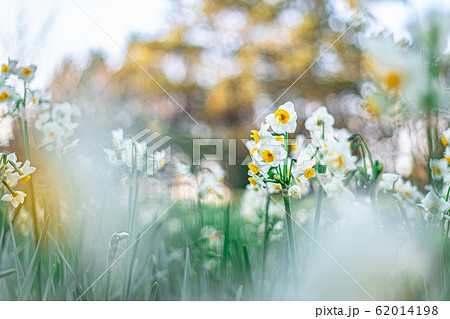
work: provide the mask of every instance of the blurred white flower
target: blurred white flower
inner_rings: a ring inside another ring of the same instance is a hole
[[[450,209],[450,204],[447,202],[442,198],[437,196],[434,192],[430,191],[418,206],[422,207],[430,214],[432,218],[436,218],[440,221],[442,219],[445,212]]]
[[[393,195],[398,199],[401,200],[405,200],[410,203],[416,203],[421,195],[419,191],[416,186],[414,186],[410,180],[404,182],[402,178],[400,176],[396,182],[395,181],[394,187],[394,191],[397,192]]]
[[[333,130],[333,126],[335,122],[334,117],[328,113],[326,106],[322,106],[315,110],[311,115],[305,122],[305,128],[311,133],[311,137],[318,138],[327,138],[331,134]]]
[[[432,177],[437,180],[442,180],[444,176],[449,174],[448,169],[448,164],[446,160],[447,159],[441,158],[443,159],[431,159],[430,162],[430,169]]]
[[[33,80],[34,78],[37,67],[33,65],[32,65],[25,67],[17,68],[15,74],[16,72],[17,77],[21,79],[26,82],[29,82]]]
[[[436,55],[442,54],[447,47],[450,28],[450,19],[448,15],[442,12],[432,11],[423,19],[417,20],[412,24],[408,28],[411,35],[415,42],[419,44],[422,47],[431,49]]]
[[[388,173],[383,173],[380,178],[378,184],[378,190],[381,191],[385,192],[388,191],[392,191],[394,187],[394,183],[399,179],[399,175],[398,174]]]
[[[327,144],[327,147],[325,156],[325,160],[329,169],[332,171],[338,171],[345,172],[356,169],[355,163],[358,157],[352,156],[348,141],[338,142],[334,140],[330,140]]]
[[[294,197],[301,198],[302,194],[302,192],[299,186],[297,185],[292,185],[289,189],[288,194],[290,197]]]

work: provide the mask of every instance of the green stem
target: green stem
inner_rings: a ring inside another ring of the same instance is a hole
[[[22,102],[23,110],[22,118],[19,117],[19,122],[21,130],[24,147],[25,152],[27,160],[31,160],[30,153],[30,148],[28,128],[27,118],[26,111],[26,99],[27,91],[26,84],[24,81],[24,97]],[[29,184],[30,186],[30,197],[32,208],[32,214],[34,227],[35,241],[36,246],[39,240],[39,236],[37,218],[35,199],[33,184],[33,180],[30,180]]]
[[[12,196],[16,196],[17,194],[10,186],[5,180],[2,180],[3,185],[6,187],[11,194]]]
[[[286,158],[284,160],[284,180],[288,183],[289,180],[288,175],[288,157],[286,154]],[[284,138],[284,148],[287,153],[288,151],[288,133],[285,133]]]
[[[322,205],[323,192],[323,188],[321,184],[319,184],[318,192],[316,198],[315,210],[314,225],[314,231],[313,229],[314,237],[316,237],[317,236],[320,222],[321,209]]]
[[[294,290],[297,298],[298,296],[299,282],[296,251],[295,244],[294,232],[293,228],[291,211],[290,200],[290,196],[283,196],[285,208],[285,214],[286,222],[288,237],[288,242],[290,257],[292,274],[294,286]]]
[[[264,231],[263,250],[262,270],[261,291],[264,291],[264,282],[265,278],[266,262],[268,245],[269,231],[269,215],[270,199],[270,195],[267,191],[267,198],[266,202],[264,219],[265,223]]]
[[[317,236],[320,222],[320,218],[322,206],[323,193],[323,189],[319,179],[319,183],[318,192],[316,198],[315,209],[314,224],[313,233],[315,237]],[[322,174],[326,172],[326,166],[322,165],[317,165],[317,174]]]

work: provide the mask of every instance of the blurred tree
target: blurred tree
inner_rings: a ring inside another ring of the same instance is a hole
[[[99,55],[94,56],[91,64],[84,72],[71,71],[68,63],[54,82],[59,84],[52,89],[55,99],[66,99],[69,93],[97,127],[132,126],[149,127],[171,135],[217,137],[248,138],[249,130],[259,124],[269,112],[279,105],[289,100],[293,100],[300,118],[305,118],[317,104],[328,104],[332,113],[339,113],[337,126],[346,126],[349,113],[356,113],[353,105],[356,95],[356,83],[360,76],[360,51],[357,45],[357,26],[349,30],[332,47],[331,45],[346,29],[348,23],[334,12],[334,2],[327,3],[322,0],[179,0],[172,15],[173,27],[165,38],[146,42],[135,40],[131,41],[125,63],[117,72],[108,71]],[[244,144],[238,144],[239,163],[247,154]],[[344,0],[340,4],[346,10],[351,10],[351,3]],[[183,108],[202,125],[198,125],[184,112]],[[238,166],[233,168],[246,172],[246,167]],[[244,174],[234,174],[239,176],[238,182],[242,183]],[[170,98],[161,88],[170,93]]]

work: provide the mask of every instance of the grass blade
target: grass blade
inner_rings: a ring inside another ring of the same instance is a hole
[[[26,274],[20,289],[18,300],[26,300],[31,291],[31,288],[33,284],[38,268],[40,256],[42,249],[42,243],[46,238],[49,220],[49,217],[47,217],[36,247]]]
[[[16,269],[14,268],[10,269],[8,269],[6,270],[0,271],[0,278],[5,277],[16,272]]]
[[[183,283],[181,293],[181,300],[187,300],[188,294],[190,290],[189,274],[190,270],[189,271],[190,259],[190,254],[189,247],[187,247],[186,250],[186,254],[184,272]]]

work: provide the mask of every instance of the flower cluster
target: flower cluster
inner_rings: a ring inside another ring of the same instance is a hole
[[[0,111],[2,117],[11,116],[18,116],[22,117],[24,115],[22,106],[29,106],[38,111],[47,110],[50,104],[50,95],[44,92],[37,90],[32,90],[29,88],[29,84],[34,78],[36,70],[36,66],[33,65],[18,67],[18,62],[14,60],[9,59],[8,63],[1,66],[0,85]],[[20,82],[22,82],[23,89],[19,91],[15,88],[19,87]]]
[[[448,202],[450,194],[450,148],[449,144],[450,138],[450,127],[443,132],[441,138],[441,142],[444,147],[444,151],[441,158],[430,160],[429,168],[431,179],[431,183],[427,187],[429,192],[419,205],[427,211],[431,219],[440,220],[444,217],[448,218],[450,208],[450,204]]]
[[[21,191],[14,190],[14,189],[18,183],[24,184],[31,179],[31,174],[35,172],[36,168],[31,166],[28,160],[24,163],[18,162],[15,153],[7,155],[3,153],[0,156],[0,174],[2,181],[3,186],[7,189],[9,193],[3,195],[1,200],[9,202],[15,208],[24,203],[24,200],[27,194]]]
[[[165,166],[166,162],[166,154],[164,150],[154,152],[151,156],[147,156],[147,149],[145,143],[140,143],[129,138],[125,138],[123,129],[112,130],[111,133],[112,137],[113,149],[104,149],[105,153],[106,153],[108,162],[114,166],[121,167],[126,167],[138,171],[143,171],[147,170],[148,173],[153,173]]]
[[[310,138],[309,142],[304,135],[297,135],[292,145],[289,153],[288,133],[293,133],[296,129],[297,116],[292,103],[288,102],[278,108],[276,112],[267,116],[259,131],[252,131],[253,141],[248,142],[247,146],[250,152],[251,160],[249,164],[249,180],[252,185],[267,188],[272,193],[281,190],[284,196],[300,197],[308,193],[311,187],[311,181],[317,181],[331,198],[347,191],[344,185],[348,178],[355,176],[359,179],[359,186],[367,188],[376,180],[382,168],[378,162],[374,163],[370,155],[370,163],[363,156],[360,169],[357,164],[358,158],[352,154],[356,148],[363,146],[356,141],[363,138],[358,135],[353,135],[344,129],[334,129],[334,117],[328,113],[326,106],[319,107],[305,122],[305,127],[309,132]],[[378,166],[374,174],[372,169],[374,165]]]
[[[66,103],[56,104],[51,106],[46,110],[40,114],[35,124],[36,129],[43,132],[44,137],[42,139],[40,147],[44,147],[49,151],[56,151],[58,155],[63,155],[78,145],[79,140],[77,139],[71,141],[69,140],[73,135],[79,123],[73,123],[71,119],[73,112],[73,108],[67,101]]]
[[[50,101],[51,95],[43,91],[30,89],[30,83],[35,78],[36,68],[34,65],[19,67],[17,61],[9,59],[8,63],[2,65],[0,79],[0,111],[2,117],[19,117],[24,139],[28,140],[27,121],[26,111],[29,109],[40,114],[35,124],[36,129],[43,132],[44,137],[41,143],[40,147],[44,147],[49,151],[55,150],[59,156],[74,148],[78,144],[78,140],[70,141],[69,140],[78,124],[71,122],[71,117],[73,113],[73,109],[69,103],[65,103],[52,105]],[[16,88],[23,84],[23,89],[17,91]]]

